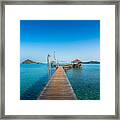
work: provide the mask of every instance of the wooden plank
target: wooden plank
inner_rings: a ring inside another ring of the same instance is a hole
[[[50,79],[48,83],[43,90],[38,98],[38,99],[45,100],[73,100],[77,99],[77,98],[74,92],[68,79],[64,70],[60,65],[51,79]]]

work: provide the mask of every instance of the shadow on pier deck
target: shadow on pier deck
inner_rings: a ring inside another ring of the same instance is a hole
[[[38,98],[38,99],[45,100],[73,100],[77,99],[75,94],[67,77],[64,70],[61,66],[59,66],[56,71],[52,78],[50,79],[48,83],[43,90]]]

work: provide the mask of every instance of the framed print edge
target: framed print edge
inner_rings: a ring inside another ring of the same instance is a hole
[[[1,79],[0,83],[1,89],[0,93],[1,97],[0,100],[1,114],[1,119],[119,119],[119,100],[120,100],[119,97],[119,61],[119,27],[120,23],[119,19],[120,9],[120,3],[117,1],[112,0],[108,1],[107,0],[97,1],[75,1],[71,0],[73,1],[2,1],[1,6],[1,41],[0,40],[1,46],[1,57],[0,62],[1,62],[0,66],[1,74]],[[107,5],[111,5],[111,4],[115,5],[115,115],[5,115],[5,5],[19,5],[17,4],[22,5],[34,5],[43,4],[56,5],[60,4],[65,5],[63,4],[69,5],[73,5],[71,4],[78,5],[78,4],[85,5],[97,5],[102,4],[102,5],[106,4]]]
[[[119,32],[120,28],[120,14],[119,16],[120,12],[120,3],[116,4],[115,12],[116,10],[115,15],[115,113],[117,118],[119,118],[120,116],[118,115],[120,115],[119,111],[120,113],[119,108],[120,110],[119,101],[120,101],[119,96],[119,81],[120,79],[119,76],[120,78],[119,73],[119,59],[120,61],[119,57],[120,59],[119,50],[120,48],[119,47],[120,41],[119,43],[120,38],[119,34],[120,30]]]
[[[0,50],[1,54],[0,59],[1,57],[0,62],[1,67],[0,65],[1,72],[0,76],[1,74],[1,80],[0,78],[1,82],[0,80],[1,85],[0,83],[1,88],[0,86],[1,90],[0,88],[1,92],[0,90],[1,94],[1,98],[0,99],[1,105],[0,103],[1,111],[1,118],[4,118],[5,116],[5,4],[2,0],[1,4],[0,8],[1,6],[1,42],[0,40],[1,49]]]

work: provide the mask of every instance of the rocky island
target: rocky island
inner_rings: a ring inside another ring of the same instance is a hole
[[[100,64],[100,62],[98,61],[90,61],[88,62],[82,62],[80,63],[87,64]]]
[[[40,62],[36,62],[29,59],[26,60],[21,63],[24,64],[40,64]]]

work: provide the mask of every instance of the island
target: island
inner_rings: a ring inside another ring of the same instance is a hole
[[[40,64],[40,62],[36,62],[29,59],[26,60],[21,63],[24,64]]]
[[[98,61],[91,61],[87,62],[80,62],[83,64],[100,64],[100,62]]]

